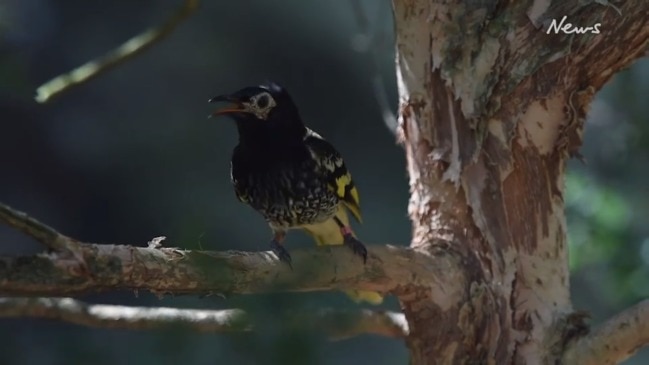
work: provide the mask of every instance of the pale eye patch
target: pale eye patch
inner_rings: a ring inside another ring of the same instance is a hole
[[[267,92],[262,92],[250,98],[250,102],[244,103],[249,112],[253,113],[257,118],[262,119],[266,119],[272,108],[276,106],[276,103],[272,96]]]

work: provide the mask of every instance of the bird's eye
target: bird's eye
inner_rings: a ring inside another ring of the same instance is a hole
[[[257,107],[261,109],[263,109],[267,107],[269,103],[269,99],[268,95],[264,94],[257,98],[256,103]]]
[[[258,119],[267,120],[268,116],[272,109],[276,106],[276,102],[270,94],[266,92],[262,92],[256,95],[251,96],[248,102],[244,103],[249,112],[255,115]]]

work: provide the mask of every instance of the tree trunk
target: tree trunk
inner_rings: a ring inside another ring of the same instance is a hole
[[[647,5],[639,1],[625,1],[621,19],[613,7],[566,2],[550,7],[547,1],[516,3],[451,1],[442,3],[428,0],[394,1],[397,56],[397,75],[400,97],[399,135],[407,155],[411,194],[409,213],[413,222],[412,248],[431,253],[442,250],[456,253],[462,260],[464,277],[447,277],[451,292],[441,293],[424,290],[399,298],[411,332],[407,340],[413,364],[554,364],[560,359],[568,340],[582,331],[578,315],[572,315],[570,296],[563,194],[564,173],[567,159],[578,152],[587,105],[606,80],[645,51],[649,32],[646,25]],[[602,22],[602,34],[555,34],[546,32],[552,19],[560,20],[566,14],[572,24],[587,26]],[[456,281],[463,288],[454,290]]]

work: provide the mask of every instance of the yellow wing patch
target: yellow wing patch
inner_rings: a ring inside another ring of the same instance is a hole
[[[305,141],[313,158],[323,169],[327,179],[329,189],[333,192],[343,201],[344,205],[361,224],[362,222],[359,200],[359,195],[351,176],[345,165],[344,160],[334,148],[319,135],[311,130],[307,130]]]
[[[351,175],[343,165],[334,171],[335,176],[335,186],[330,186],[331,190],[335,191],[338,196],[356,219],[359,223],[363,223],[363,219],[361,215],[360,199],[357,190]]]
[[[337,190],[337,195],[342,198],[345,196],[345,191],[347,186],[351,183],[352,183],[351,177],[349,173],[346,174],[340,177],[336,178],[335,182]]]
[[[362,218],[360,208],[359,194],[357,189],[353,181],[349,172],[345,171],[343,175],[335,178],[335,186],[331,188],[336,191],[336,193],[357,220],[362,224]]]

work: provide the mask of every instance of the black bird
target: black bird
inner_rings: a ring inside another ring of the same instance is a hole
[[[292,99],[286,90],[273,82],[263,85],[244,88],[232,94],[216,96],[209,102],[227,102],[231,105],[215,111],[211,116],[227,115],[236,121],[240,141],[233,151],[231,162],[231,179],[237,198],[263,215],[274,233],[270,246],[280,259],[291,265],[291,256],[282,244],[288,229],[302,229],[312,236],[318,245],[346,245],[365,262],[367,257],[367,249],[356,237],[349,224],[348,211],[361,223],[361,216],[358,192],[341,156],[335,148],[318,134],[305,126]],[[382,303],[380,293],[363,291],[348,291],[348,295],[357,301],[365,301],[375,304]]]

